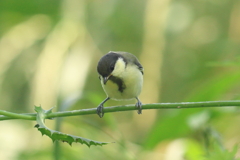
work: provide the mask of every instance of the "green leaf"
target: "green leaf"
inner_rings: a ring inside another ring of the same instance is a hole
[[[49,129],[45,124],[45,119],[48,114],[52,113],[52,108],[49,110],[45,110],[40,107],[36,106],[35,105],[35,110],[37,113],[37,118],[36,116],[37,124],[34,126],[43,134],[41,135],[45,135],[52,139],[53,142],[57,140],[64,142],[66,142],[70,145],[74,142],[78,143],[85,144],[89,147],[92,145],[99,146],[105,145],[109,143],[110,142],[100,142],[88,139],[81,137],[71,135],[67,134],[57,131]]]

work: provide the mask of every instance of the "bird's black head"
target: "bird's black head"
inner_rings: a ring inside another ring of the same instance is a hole
[[[108,77],[112,72],[114,70],[115,64],[119,57],[123,57],[121,55],[114,52],[109,52],[109,53],[105,55],[99,60],[97,68],[98,73],[103,77]]]

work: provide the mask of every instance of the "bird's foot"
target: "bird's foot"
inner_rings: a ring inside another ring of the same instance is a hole
[[[103,104],[102,103],[97,107],[97,111],[96,111],[99,117],[102,118],[104,115],[103,108]]]
[[[102,118],[104,116],[103,105],[103,104],[111,98],[107,97],[104,101],[99,104],[99,106],[98,106],[96,111],[100,118]]]
[[[135,105],[138,110],[138,114],[142,114],[142,105],[141,101],[137,98],[136,97],[137,101],[136,105]]]

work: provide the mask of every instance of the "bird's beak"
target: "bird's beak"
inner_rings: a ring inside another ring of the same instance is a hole
[[[110,76],[111,78],[111,73],[109,76],[105,77],[103,77],[103,83],[106,84],[109,78]]]

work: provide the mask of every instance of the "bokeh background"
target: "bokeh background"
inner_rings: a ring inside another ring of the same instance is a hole
[[[144,68],[144,87],[140,97],[142,103],[179,102],[234,100],[240,100],[240,0],[211,0],[205,1],[193,0],[134,0],[130,1],[124,0],[43,0],[39,1],[25,0],[0,0],[0,109],[20,113],[34,113],[34,105],[41,105],[45,110],[55,106],[54,111],[72,110],[90,108],[95,108],[106,96],[101,87],[96,69],[98,59],[109,51],[126,51],[134,54],[138,57]],[[97,115],[78,116],[52,120],[46,122],[49,127],[67,133],[99,141],[110,142],[116,142],[102,147],[93,146],[89,149],[86,145],[76,144],[70,146],[66,143],[53,143],[48,137],[44,136],[34,128],[36,122],[20,120],[0,121],[0,160],[36,160],[69,159],[90,160],[94,159],[103,160],[109,159],[122,160],[147,160],[202,160],[212,153],[231,152],[240,141],[239,117],[239,109],[233,107],[229,108],[215,108],[172,110],[144,110],[141,116],[134,111],[105,114],[104,118],[100,119]],[[121,102],[109,101],[104,107],[133,103],[136,101]],[[240,157],[240,150],[236,148],[235,156]]]

